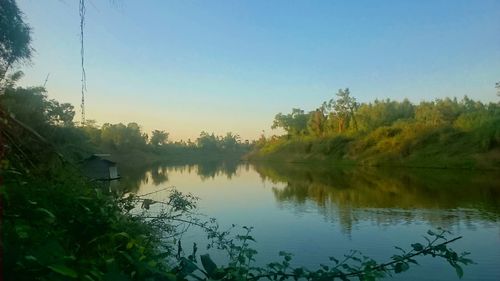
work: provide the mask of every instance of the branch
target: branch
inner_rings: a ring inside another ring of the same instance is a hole
[[[405,256],[401,259],[395,260],[381,264],[369,269],[371,272],[381,271],[386,268],[400,262],[407,261],[416,256],[428,254],[432,249],[442,246],[446,245],[462,238],[462,236],[460,236],[436,245],[432,245],[439,239],[439,235],[433,241],[429,243],[426,247],[421,250],[411,254]],[[258,280],[262,278],[271,278],[275,276],[279,276],[287,278],[300,278],[305,276],[299,274],[280,272],[271,273],[254,276],[247,280]],[[361,276],[365,274],[366,270],[357,270],[352,272],[346,273],[337,273],[330,275],[324,276],[332,279],[356,276]],[[354,256],[352,255],[348,256],[334,268],[337,268]]]
[[[391,262],[384,263],[370,269],[372,271],[377,271],[402,261],[406,261],[412,258],[413,257],[425,254],[431,250],[433,248],[442,246],[453,242],[462,238],[462,236],[460,236],[449,240],[432,247],[432,243],[420,251],[418,251],[410,255],[404,256],[403,255],[403,259],[391,261]],[[359,270],[354,272],[342,275],[347,277],[352,276],[361,275],[365,272],[363,271]],[[336,277],[341,277],[339,276],[333,276]]]

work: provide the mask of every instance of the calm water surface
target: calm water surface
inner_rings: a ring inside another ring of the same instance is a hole
[[[454,236],[465,237],[450,246],[459,252],[469,251],[476,264],[465,267],[464,280],[500,280],[500,176],[492,172],[483,172],[413,169],[383,169],[325,168],[300,165],[279,165],[223,164],[209,163],[199,165],[163,166],[122,172],[124,179],[119,183],[137,194],[149,193],[172,185],[182,192],[191,193],[200,198],[199,211],[209,217],[216,217],[221,225],[229,226],[234,224],[254,227],[253,234],[258,243],[254,245],[259,253],[257,259],[261,263],[279,260],[278,251],[283,250],[293,253],[295,265],[303,265],[314,268],[321,263],[327,264],[330,256],[340,257],[351,249],[356,249],[380,261],[385,261],[393,254],[397,253],[393,246],[408,247],[412,242],[423,242],[422,235],[430,229],[441,227],[452,231]],[[412,267],[408,272],[395,276],[394,280],[458,280],[454,270],[445,262],[430,258],[418,258],[420,266]],[[200,253],[205,253],[203,235],[200,231],[193,229],[182,237],[186,244],[195,241],[199,243]],[[165,193],[159,192],[149,198],[160,200],[165,197]],[[222,257],[215,253],[211,253],[216,259]]]

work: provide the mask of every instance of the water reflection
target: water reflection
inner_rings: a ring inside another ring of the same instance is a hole
[[[489,172],[418,169],[397,169],[321,168],[302,165],[261,165],[254,166],[263,179],[276,183],[282,183],[282,187],[272,187],[273,194],[283,208],[292,208],[297,212],[307,212],[311,206],[330,220],[338,220],[344,231],[349,232],[358,221],[367,220],[380,225],[390,225],[423,221],[430,222],[433,226],[450,227],[460,222],[472,227],[478,218],[482,221],[497,221],[500,213],[500,176],[496,173]]]
[[[156,186],[169,183],[169,173],[184,174],[188,177],[196,177],[203,181],[223,177],[230,181],[242,168],[247,174],[256,170],[262,182],[270,182],[272,194],[282,209],[290,209],[297,213],[318,212],[331,221],[339,221],[344,231],[350,231],[357,221],[366,220],[382,225],[426,221],[441,227],[456,225],[459,221],[471,226],[473,221],[497,221],[500,213],[500,175],[494,172],[480,171],[421,169],[392,169],[343,167],[322,167],[306,165],[292,165],[252,164],[235,161],[217,161],[194,164],[176,165],[162,165],[124,170],[120,184],[121,188],[135,193],[142,185],[152,185]]]
[[[297,264],[311,267],[326,261],[329,256],[345,253],[352,249],[357,249],[382,261],[392,254],[393,245],[407,245],[416,241],[430,228],[444,227],[465,238],[456,243],[457,249],[473,252],[473,258],[478,264],[467,268],[465,280],[500,280],[500,270],[497,266],[500,255],[500,177],[497,173],[448,170],[328,168],[318,166],[255,164],[232,162],[206,162],[196,164],[160,165],[121,171],[122,177],[120,184],[129,191],[150,195],[152,199],[163,200],[166,193],[160,191],[168,186],[176,186],[180,191],[200,197],[199,210],[208,217],[216,217],[221,226],[229,226],[233,223],[255,227],[253,235],[259,240],[255,246],[259,253],[258,260],[264,264],[276,260],[277,251],[284,250],[297,254],[296,259]],[[442,270],[445,266],[425,259],[421,262],[431,273],[424,276],[416,269],[394,280],[456,280],[453,271]],[[184,237],[186,243],[197,242],[201,250],[205,236],[194,229]]]
[[[128,192],[137,192],[142,185],[150,183],[157,186],[158,185],[165,184],[169,182],[168,174],[172,172],[179,173],[196,174],[202,180],[212,179],[219,176],[224,176],[230,179],[237,174],[238,166],[242,164],[238,161],[207,161],[194,164],[158,164],[150,166],[134,167],[124,167],[121,171],[122,180],[120,180],[120,188]],[[249,164],[245,164],[247,172],[250,169]]]

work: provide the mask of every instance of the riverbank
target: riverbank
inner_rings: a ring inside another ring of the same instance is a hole
[[[320,138],[304,137],[296,137],[290,138],[285,136],[273,139],[258,147],[246,156],[247,160],[254,161],[296,163],[314,163],[322,165],[332,165],[339,166],[348,165],[394,167],[433,168],[482,169],[500,169],[500,142],[495,130],[488,134],[480,132],[464,132],[451,127],[441,128],[429,128],[401,127],[392,126],[380,128],[370,134],[344,135]]]

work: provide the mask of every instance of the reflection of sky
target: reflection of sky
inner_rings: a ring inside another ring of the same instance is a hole
[[[167,186],[175,186],[184,193],[191,193],[199,197],[199,211],[209,217],[216,217],[221,224],[227,226],[235,223],[254,227],[253,236],[259,241],[255,246],[259,253],[259,261],[266,262],[278,259],[278,251],[285,250],[296,255],[294,259],[297,264],[312,266],[327,262],[329,256],[333,255],[338,257],[352,249],[357,249],[370,256],[382,260],[396,252],[393,246],[407,246],[414,242],[423,241],[422,235],[429,229],[444,227],[464,237],[451,246],[459,252],[466,250],[472,252],[472,258],[479,264],[466,267],[464,280],[500,280],[500,270],[497,266],[497,262],[500,258],[500,226],[498,215],[492,214],[488,217],[480,210],[472,208],[429,208],[365,207],[353,205],[339,205],[333,200],[320,205],[316,200],[306,199],[302,204],[291,200],[277,201],[273,190],[286,188],[291,182],[272,182],[268,179],[264,179],[254,170],[241,165],[230,178],[221,171],[213,177],[200,176],[196,166],[187,167],[167,168],[168,181],[156,186],[153,180],[149,179],[141,185],[138,194],[149,193]],[[420,258],[421,267],[411,270],[399,278],[405,280],[456,280],[455,271],[445,263],[428,258]],[[191,232],[184,235],[185,248],[189,248],[189,241],[202,241],[200,232],[191,227]],[[160,192],[150,196],[154,199],[162,199],[166,193]],[[205,253],[204,244],[200,243],[200,254]],[[220,254],[214,253],[215,258],[221,259]]]

